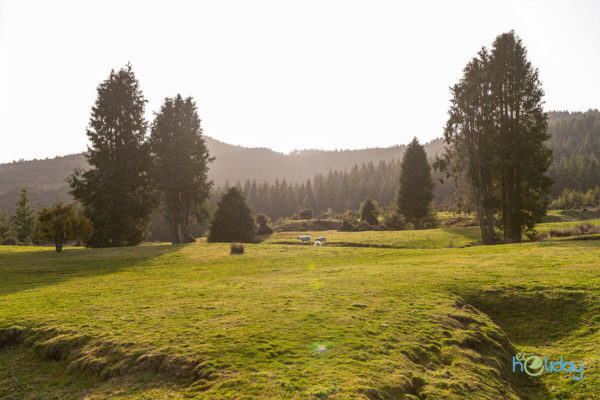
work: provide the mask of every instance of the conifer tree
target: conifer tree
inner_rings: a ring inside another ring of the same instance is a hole
[[[378,220],[375,214],[376,209],[375,205],[371,199],[367,198],[361,205],[360,213],[361,215],[360,220],[369,224],[370,225],[378,225]]]
[[[0,244],[6,245],[7,244],[16,244],[16,236],[11,222],[5,210],[0,211]]]
[[[35,216],[34,212],[31,208],[30,205],[28,193],[26,188],[22,188],[15,212],[11,218],[11,224],[18,242],[23,243],[27,243],[31,241],[31,236],[35,228]]]
[[[237,187],[233,187],[221,196],[209,231],[208,238],[208,242],[252,242],[256,234],[256,225],[250,209],[242,192]]]
[[[149,147],[145,140],[147,125],[144,115],[146,101],[130,64],[117,72],[111,71],[110,76],[97,87],[97,100],[92,109],[87,135],[91,143],[86,154],[86,158],[91,167],[88,171],[77,170],[70,178],[71,193],[83,206],[85,216],[89,218],[93,227],[93,234],[87,244],[93,247],[106,247],[136,245],[144,239],[149,225],[151,215],[155,205],[155,197],[149,174],[151,163]]]
[[[469,185],[468,193],[477,212],[483,242],[488,244],[495,243],[496,213],[501,216],[500,227],[503,231],[505,243],[521,241],[523,230],[531,230],[546,212],[551,181],[545,174],[552,160],[552,153],[545,144],[549,137],[547,130],[547,117],[542,108],[543,92],[537,71],[527,59],[527,52],[520,39],[511,31],[497,37],[490,52],[484,48],[465,67],[463,78],[452,89],[453,97],[444,136],[447,147],[443,158],[437,161],[436,165],[456,179],[461,179]]]
[[[208,164],[213,161],[209,154],[202,132],[200,121],[195,103],[191,97],[185,99],[179,94],[174,98],[166,98],[152,125],[150,140],[154,168],[152,174],[162,200],[165,214],[170,228],[173,244],[190,241],[189,228],[191,220],[194,216],[197,222],[202,222],[204,215],[201,211],[209,196],[212,182],[208,180]]]
[[[431,203],[433,199],[433,183],[431,175],[431,169],[424,149],[415,136],[405,151],[401,165],[397,203],[397,211],[404,216],[407,221],[412,222],[418,229],[421,225],[421,221],[431,213]]]

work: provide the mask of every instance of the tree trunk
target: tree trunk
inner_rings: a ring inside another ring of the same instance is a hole
[[[171,234],[171,238],[172,244],[180,244],[181,242],[181,236],[179,223],[176,213],[170,210],[169,215],[169,226]]]
[[[189,218],[190,211],[189,213],[189,207],[183,207],[183,210],[181,214],[181,218],[180,223],[183,234],[182,237],[184,243],[190,243]]]

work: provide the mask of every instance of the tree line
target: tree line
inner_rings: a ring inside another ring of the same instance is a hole
[[[396,202],[400,183],[399,179],[403,157],[399,160],[381,161],[377,163],[369,162],[354,166],[352,169],[343,171],[330,171],[325,174],[318,174],[312,178],[300,183],[289,183],[284,179],[273,182],[258,182],[254,180],[248,180],[242,183],[238,182],[233,185],[241,189],[249,203],[256,212],[266,214],[273,220],[290,217],[297,214],[302,209],[312,209],[314,215],[335,213],[339,214],[351,210],[358,210],[365,199],[369,198],[383,207],[393,206]],[[432,179],[435,183],[433,191],[436,206],[446,208],[452,206],[454,189],[450,183],[438,183],[443,174],[430,171]],[[231,185],[227,184],[215,187],[213,194],[209,202],[210,207],[214,208],[221,194],[227,191]]]
[[[14,214],[9,217],[4,210],[0,215],[0,245],[22,245],[53,243],[57,252],[61,252],[64,246],[71,242],[83,243],[91,236],[92,228],[88,219],[83,216],[75,204],[64,205],[60,201],[49,208],[43,207],[36,212],[31,208],[27,188],[22,188]]]
[[[131,68],[128,64],[99,85],[97,99],[92,109],[87,135],[91,143],[86,154],[90,169],[75,171],[69,178],[72,196],[81,204],[83,217],[89,220],[93,229],[86,244],[96,247],[135,245],[144,239],[153,215],[160,212],[168,223],[173,243],[193,241],[188,231],[191,223],[206,220],[209,214],[207,204],[212,188],[207,172],[213,159],[207,151],[194,99],[179,96],[167,98],[151,124],[144,118],[146,101]],[[501,238],[507,243],[520,241],[524,233],[532,230],[546,212],[552,184],[547,172],[552,162],[552,151],[548,146],[548,117],[542,108],[543,91],[538,72],[527,59],[527,52],[520,39],[512,31],[497,37],[490,50],[483,47],[465,68],[463,78],[451,88],[453,96],[444,133],[445,151],[434,163],[436,172],[455,185],[453,199],[459,210],[472,210],[477,214],[483,243],[492,244]],[[257,227],[245,198],[254,205],[255,211],[267,213],[275,218],[289,215],[300,208],[343,211],[360,207],[362,221],[374,223],[372,198],[387,204],[395,198],[392,214],[419,227],[431,216],[434,185],[430,167],[424,149],[415,138],[408,147],[401,163],[365,164],[348,172],[330,172],[298,185],[290,185],[283,181],[271,185],[252,182],[215,190],[219,197],[208,237],[212,242],[235,236],[248,240]],[[584,142],[593,147],[598,140],[594,133],[595,125],[585,114],[578,123],[586,134]],[[583,186],[594,184],[596,177],[584,174]],[[577,155],[585,150],[558,143]],[[580,171],[594,170],[594,159],[590,157],[591,167],[582,167]],[[249,233],[241,228],[248,225]]]
[[[554,153],[554,161],[548,171],[548,176],[554,181],[551,194],[554,199],[566,189],[586,192],[600,185],[600,110],[590,110],[583,113],[567,113],[549,127],[550,138],[548,142]]]

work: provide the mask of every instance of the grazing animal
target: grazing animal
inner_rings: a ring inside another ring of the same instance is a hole
[[[314,240],[319,241],[322,243],[326,242],[326,238],[325,236],[321,236],[319,237]]]
[[[315,239],[314,246],[322,246],[322,245],[321,241],[317,240],[316,241]]]
[[[311,236],[309,235],[302,235],[297,237],[300,241],[305,242],[310,242],[311,238]]]

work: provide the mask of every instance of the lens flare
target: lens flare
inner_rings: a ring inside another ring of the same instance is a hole
[[[330,343],[320,342],[315,342],[312,346],[312,350],[315,352],[321,353],[326,351],[330,349],[331,348],[331,344]]]

